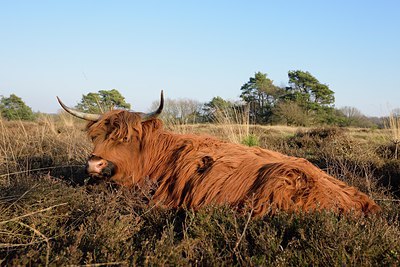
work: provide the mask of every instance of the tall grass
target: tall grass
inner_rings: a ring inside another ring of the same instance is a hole
[[[61,115],[57,117],[45,115],[42,115],[37,122],[32,122],[10,121],[0,120],[0,127],[1,131],[0,138],[0,174],[0,180],[4,183],[4,177],[9,177],[14,174],[29,173],[37,171],[49,171],[57,167],[70,167],[73,165],[83,164],[90,151],[91,146],[82,130],[84,126],[78,121],[70,120],[67,116]]]
[[[243,107],[228,107],[217,109],[214,115],[214,123],[219,126],[222,131],[223,138],[233,143],[244,144],[250,146],[259,146],[259,140],[257,136],[251,133],[250,126],[250,119],[249,106],[247,105]]]
[[[398,148],[400,141],[400,116],[391,112],[388,119],[388,127],[390,131],[391,135],[391,140],[393,143],[395,147],[395,150],[394,155],[395,159],[398,159]]]
[[[167,119],[163,119],[164,126],[166,129],[176,133],[185,134],[189,133],[193,133],[194,129],[196,128],[196,124],[194,124],[190,122],[187,120],[181,120],[174,118],[165,118]]]
[[[230,142],[237,143],[241,143],[244,137],[248,136],[250,127],[248,109],[245,109],[233,107],[227,107],[225,108],[217,109],[214,115],[214,122],[222,127],[224,133],[224,137],[228,139]]]

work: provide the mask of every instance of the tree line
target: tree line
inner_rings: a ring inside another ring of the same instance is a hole
[[[187,121],[192,122],[214,122],[223,110],[224,115],[234,117],[244,113],[248,118],[249,122],[253,124],[268,124],[272,125],[279,124],[294,126],[330,125],[343,126],[366,127],[375,127],[382,126],[382,122],[375,118],[368,118],[361,113],[357,108],[351,107],[343,107],[339,109],[335,108],[334,104],[335,100],[334,93],[327,85],[322,83],[309,72],[298,70],[288,71],[288,86],[282,87],[276,86],[266,73],[257,72],[246,82],[240,87],[240,101],[234,101],[226,100],[219,96],[215,96],[208,103],[200,103],[194,104],[193,101],[189,104],[187,99],[175,100],[166,103],[166,113],[168,117],[183,122]],[[186,109],[186,112],[171,112],[168,110],[181,106],[185,106],[186,102],[191,109]],[[157,103],[154,103],[152,107],[156,107]]]
[[[375,127],[377,122],[366,117],[357,109],[353,107],[345,107],[338,109],[334,107],[335,98],[334,93],[327,84],[322,83],[309,72],[298,70],[288,71],[288,86],[282,87],[276,86],[266,73],[258,72],[240,87],[240,101],[234,101],[227,100],[215,95],[209,102],[204,103],[191,99],[166,99],[165,106],[162,116],[164,120],[182,123],[196,123],[213,122],[221,111],[227,114],[243,114],[251,124],[282,124],[296,126],[329,125],[364,127]],[[130,109],[131,105],[125,101],[125,99],[117,89],[101,90],[83,95],[81,100],[75,107],[82,111],[92,113],[101,113],[114,108]],[[0,96],[0,115],[7,120],[35,120],[35,114],[30,107],[26,105],[22,99],[13,93],[8,97]],[[157,102],[154,102],[152,108],[157,107]]]

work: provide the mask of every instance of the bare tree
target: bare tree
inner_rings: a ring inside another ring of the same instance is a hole
[[[349,106],[345,106],[341,108],[340,107],[340,111],[349,119],[359,118],[364,116],[359,109],[358,109],[354,107]]]
[[[186,98],[182,99],[166,99],[164,103],[164,108],[160,118],[167,122],[184,124],[193,123],[199,122],[201,113],[202,112],[203,104],[196,100]],[[159,104],[157,101],[152,103],[151,110],[155,110]]]

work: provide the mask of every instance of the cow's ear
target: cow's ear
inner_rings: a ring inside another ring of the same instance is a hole
[[[159,129],[163,128],[163,124],[161,120],[157,119],[154,119],[150,120],[142,122],[142,126],[144,130],[150,131],[152,132]]]
[[[98,122],[89,122],[87,125],[86,130],[89,137],[93,141],[98,138],[102,138],[102,140],[103,140],[107,139],[111,132],[110,123],[108,119],[106,120],[102,120]]]

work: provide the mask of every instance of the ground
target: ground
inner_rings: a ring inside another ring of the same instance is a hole
[[[209,206],[197,211],[182,209],[166,209],[149,204],[153,186],[150,182],[145,188],[120,188],[110,183],[92,184],[83,171],[83,165],[91,150],[91,145],[84,132],[84,124],[69,117],[61,115],[56,117],[44,117],[33,123],[0,121],[0,265],[51,265],[56,266],[97,264],[94,266],[131,265],[221,265],[271,266],[326,265],[332,266],[355,265],[359,266],[398,265],[400,256],[399,193],[398,189],[400,164],[388,130],[382,129],[304,128],[273,126],[205,125],[166,125],[174,131],[208,134],[224,139],[239,142],[249,134],[255,135],[259,146],[294,156],[306,158],[335,177],[357,187],[375,200],[384,211],[377,216],[364,217],[334,214],[329,212],[301,213],[290,214],[282,212],[275,215],[252,219],[250,210],[239,212],[228,206]]]

